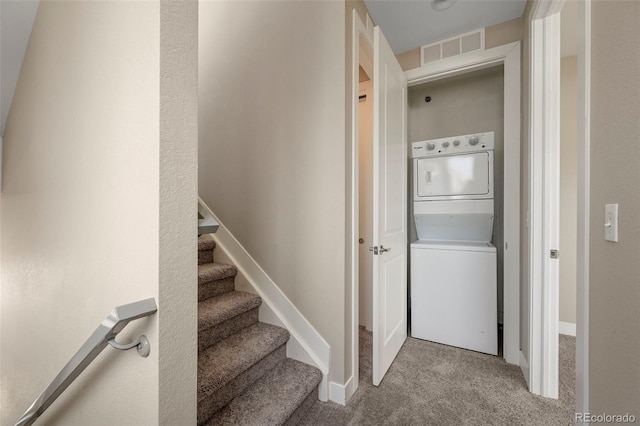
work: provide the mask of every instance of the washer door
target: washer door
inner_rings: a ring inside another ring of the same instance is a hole
[[[420,158],[414,160],[414,200],[458,199],[463,198],[467,199],[480,198],[493,198],[493,152],[489,151],[468,154],[445,156],[440,157]]]

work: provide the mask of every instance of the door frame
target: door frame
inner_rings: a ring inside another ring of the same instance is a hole
[[[351,159],[349,172],[347,176],[349,180],[348,184],[350,196],[347,217],[349,228],[347,246],[348,259],[347,282],[347,292],[351,297],[351,313],[347,327],[351,328],[350,345],[351,359],[345,361],[351,364],[351,375],[336,393],[336,398],[332,396],[332,400],[345,404],[349,401],[358,387],[359,379],[359,229],[359,69],[361,65],[373,81],[373,23],[367,14],[365,26],[355,9],[352,9],[351,60],[351,142],[348,148]]]
[[[504,283],[510,282],[504,288],[504,358],[508,363],[518,365],[524,369],[520,349],[520,159],[521,129],[520,125],[521,61],[521,43],[518,41],[482,51],[447,59],[405,72],[409,86],[454,76],[498,65],[504,65],[505,109],[504,132],[505,144],[504,239],[506,247],[505,254]],[[358,387],[359,375],[359,305],[358,234],[359,224],[358,215],[359,207],[358,198],[359,194],[358,101],[359,65],[373,64],[373,26],[368,18],[366,27],[354,8],[352,12],[351,75],[351,143],[347,148],[351,157],[348,186],[350,194],[348,217],[349,228],[347,246],[349,268],[347,272],[347,292],[351,297],[351,314],[349,319],[351,327],[351,375],[340,391],[339,402],[347,403]]]
[[[521,118],[520,114],[521,104],[521,43],[517,41],[489,49],[432,63],[406,72],[409,87],[424,83],[500,65],[504,66],[504,208],[503,216],[504,246],[503,276],[504,288],[503,355],[506,362],[519,366],[525,370],[521,362],[520,345],[520,180]]]
[[[554,163],[559,141],[560,67],[560,13],[566,0],[536,0],[532,5],[528,21],[530,42],[530,117],[530,166],[529,177],[531,190],[529,201],[531,207],[531,226],[529,230],[530,237],[535,236],[532,230],[551,230],[550,215],[553,211],[540,206],[551,205],[559,186],[559,174],[548,166]],[[590,70],[591,0],[579,2],[579,20],[582,33],[578,54],[578,146],[577,288],[576,379],[576,412],[589,412],[589,382],[588,342],[589,312],[589,220],[590,154]],[[547,255],[552,235],[540,233],[538,241],[530,240],[529,273],[529,362],[530,368],[529,383],[532,392],[550,398],[558,398],[558,312],[559,306],[557,277],[552,276],[554,266]]]
[[[529,286],[529,336],[527,360],[529,365],[529,376],[527,380],[531,392],[550,398],[558,398],[558,378],[559,276],[558,259],[550,259],[550,249],[559,249],[559,149],[560,127],[560,11],[564,0],[533,3],[529,25],[530,54],[529,59],[529,144],[529,192],[528,207],[530,219],[528,228],[529,252],[528,282]]]

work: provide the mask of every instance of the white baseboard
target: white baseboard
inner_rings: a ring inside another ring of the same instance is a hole
[[[526,384],[527,382],[527,386],[530,390],[529,377],[530,373],[529,369],[529,365],[522,351],[520,351],[520,360],[519,364],[524,377]]]
[[[263,303],[260,308],[259,315],[261,321],[280,326],[288,330],[291,336],[287,346],[287,357],[316,366],[323,373],[323,379],[319,387],[319,399],[325,401],[330,397],[328,378],[329,372],[330,346],[313,326],[300,312],[275,283],[229,231],[219,219],[201,199],[202,204],[220,225],[218,230],[215,234],[211,234],[213,239],[226,256],[238,269],[240,276],[241,286],[250,285],[254,292],[262,298]]]
[[[329,387],[329,396],[330,400],[339,404],[344,405],[350,400],[353,395],[355,391],[353,381],[353,377],[352,375],[344,385],[342,385],[334,382],[330,382]]]
[[[559,334],[561,334],[575,337],[576,335],[576,325],[575,323],[571,323],[560,321],[559,322]]]

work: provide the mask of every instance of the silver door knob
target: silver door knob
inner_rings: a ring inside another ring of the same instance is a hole
[[[391,248],[383,248],[385,247],[381,245],[379,250],[381,254],[382,253],[391,251]]]

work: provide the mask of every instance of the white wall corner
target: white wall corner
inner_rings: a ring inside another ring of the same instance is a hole
[[[519,364],[528,388],[530,389],[530,385],[529,380],[530,374],[528,361],[526,359],[524,354],[521,350],[520,353],[520,360]]]
[[[567,322],[560,321],[559,324],[559,334],[561,334],[575,337],[576,335],[576,324]]]
[[[339,404],[344,405],[350,400],[354,393],[355,389],[353,380],[353,376],[351,376],[344,385],[334,382],[330,382],[329,387],[329,399],[334,402]]]

